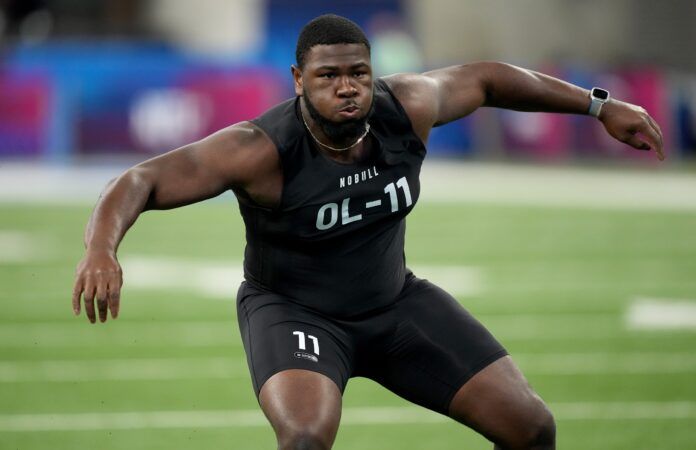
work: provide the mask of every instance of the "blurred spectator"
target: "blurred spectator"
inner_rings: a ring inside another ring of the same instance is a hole
[[[370,36],[372,51],[372,62],[376,75],[380,76],[405,72],[421,72],[423,67],[423,59],[417,43],[413,37],[407,30],[403,23],[401,16],[390,12],[385,12],[373,16],[368,25],[366,30]]]
[[[17,37],[22,40],[27,41],[40,41],[46,39],[51,32],[53,25],[53,15],[49,12],[46,0],[0,0],[0,36],[4,39],[6,37]]]

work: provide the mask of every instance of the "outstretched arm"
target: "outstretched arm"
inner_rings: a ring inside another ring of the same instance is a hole
[[[84,239],[86,254],[78,265],[72,299],[73,312],[77,315],[81,312],[80,297],[84,298],[85,311],[92,324],[96,321],[94,302],[96,297],[100,321],[106,321],[108,307],[114,319],[118,316],[122,278],[121,268],[116,258],[116,252],[123,237],[142,212],[151,209],[170,209],[214,197],[231,188],[241,189],[262,199],[268,190],[264,183],[278,166],[277,155],[269,139],[259,130],[249,124],[240,124],[225,129],[202,140],[146,161],[128,170],[107,185],[96,206],[86,227]]]
[[[465,116],[483,106],[489,106],[524,111],[587,114],[590,104],[589,91],[545,74],[502,63],[494,62],[479,62],[466,65],[449,67],[428,72],[421,75],[399,74],[386,79],[409,114],[417,133],[426,138],[431,127],[447,123]],[[661,129],[642,107],[612,99],[602,109],[599,119],[612,137],[637,149],[644,150],[654,149],[659,159],[664,160]]]

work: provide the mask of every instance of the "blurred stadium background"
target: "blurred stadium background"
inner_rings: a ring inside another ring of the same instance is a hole
[[[550,404],[558,420],[559,449],[687,449],[696,441],[696,135],[696,1],[590,0],[345,0],[197,0],[0,0],[0,449],[274,448],[273,434],[255,403],[236,325],[234,297],[241,275],[243,228],[232,196],[175,211],[145,214],[125,239],[119,254],[125,270],[122,316],[117,322],[93,326],[71,316],[69,302],[74,268],[82,254],[81,233],[103,184],[129,165],[196,139],[234,122],[251,118],[292,94],[290,72],[298,30],[311,18],[326,11],[344,15],[363,25],[373,44],[373,61],[378,74],[415,71],[478,60],[499,60],[546,72],[585,87],[604,86],[616,97],[642,105],[656,118],[665,134],[667,161],[658,165],[654,155],[630,150],[606,137],[600,124],[588,117],[517,113],[488,109],[434,131],[424,169],[422,203],[409,220],[407,254],[414,271],[447,287],[504,342],[536,389]],[[336,449],[394,448],[403,449],[491,448],[483,438],[436,415],[414,408],[367,380],[355,379],[349,384]]]

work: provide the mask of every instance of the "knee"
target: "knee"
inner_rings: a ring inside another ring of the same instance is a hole
[[[279,450],[327,450],[331,448],[332,439],[330,435],[318,429],[311,427],[301,427],[297,428],[288,429],[277,435],[278,441],[278,446]]]
[[[551,450],[555,449],[555,442],[556,428],[554,419],[551,413],[542,403],[542,408],[534,408],[534,411],[527,411],[525,415],[508,424],[507,431],[496,435],[488,437],[496,444],[496,449],[517,450]]]

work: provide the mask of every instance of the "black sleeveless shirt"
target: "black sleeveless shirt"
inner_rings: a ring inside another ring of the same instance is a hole
[[[248,201],[239,204],[246,227],[246,244],[244,265],[245,279],[258,288],[280,294],[292,301],[335,317],[350,317],[389,305],[401,290],[409,273],[405,265],[404,244],[406,215],[413,209],[420,192],[419,173],[426,150],[422,142],[415,134],[403,108],[383,80],[377,79],[374,85],[374,112],[369,120],[373,141],[377,147],[368,160],[359,163],[345,164],[335,162],[315,148],[300,116],[299,97],[283,102],[252,121],[270,137],[279,152],[284,177],[281,201],[276,209],[261,208]]]

